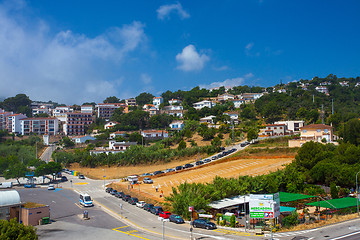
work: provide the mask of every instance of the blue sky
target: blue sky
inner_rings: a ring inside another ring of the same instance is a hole
[[[0,1],[0,97],[13,96],[18,93],[26,93],[34,100],[50,100],[68,104],[81,104],[88,101],[102,102],[107,96],[116,96],[122,99],[136,96],[145,91],[157,95],[165,91],[188,90],[196,86],[208,87],[240,85],[273,86],[281,81],[286,82],[302,79],[310,79],[315,76],[324,77],[331,73],[341,77],[359,77],[360,61],[360,26],[360,1],[291,1],[287,0],[181,1],[93,1],[47,0],[27,1]]]

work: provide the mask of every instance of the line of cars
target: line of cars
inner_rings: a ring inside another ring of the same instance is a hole
[[[164,171],[156,171],[152,173],[145,173],[141,175],[142,177],[155,176],[157,175],[175,171],[179,171],[185,169],[192,168],[192,167],[201,165],[207,163],[212,162],[210,161],[215,160],[228,155],[238,150],[235,148],[225,151],[225,148],[221,148],[222,152],[217,155],[213,156],[214,157],[203,159],[205,160],[200,160],[195,162],[195,165],[191,163],[186,164],[182,166],[178,166],[173,169],[167,169]]]
[[[126,202],[130,203],[132,205],[136,205],[136,206],[161,217],[165,219],[169,219],[170,222],[173,222],[179,224],[184,223],[184,220],[178,215],[172,214],[168,211],[164,211],[161,206],[154,206],[153,204],[147,203],[144,201],[139,201],[138,198],[132,197],[130,195],[126,195],[125,193],[121,191],[117,191],[117,190],[110,187],[109,187],[105,189],[106,192],[116,197],[120,198]]]

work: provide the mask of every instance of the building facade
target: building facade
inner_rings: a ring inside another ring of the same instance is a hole
[[[93,114],[94,110],[94,109],[93,105],[82,105],[81,108],[81,113],[89,113]]]
[[[51,135],[55,135],[58,133],[58,129],[59,121],[57,118],[53,117],[54,118],[28,118],[22,119],[20,120],[21,132],[22,135],[28,135],[32,133],[42,135],[46,134]]]
[[[215,106],[216,104],[216,103],[211,101],[205,100],[203,101],[201,101],[193,104],[193,107],[197,110],[199,110],[205,107],[211,108]]]
[[[126,99],[125,102],[126,105],[131,106],[136,106],[137,104],[136,103],[136,99],[134,98],[129,98],[131,99]]]
[[[12,114],[7,117],[7,123],[6,121],[7,127],[7,129],[9,133],[14,133],[19,134],[21,133],[21,129],[20,120],[28,117],[22,114]]]
[[[128,107],[126,104],[122,103],[100,103],[95,106],[97,111],[97,117],[99,118],[110,119],[115,109],[121,108],[121,106],[124,110],[123,111],[124,113],[128,113]]]
[[[64,125],[64,133],[67,135],[84,135],[86,126],[87,126],[93,123],[93,119],[92,114],[88,113],[72,112],[73,113],[68,112],[67,114],[66,112],[66,122]]]
[[[154,97],[153,100],[153,104],[158,110],[160,105],[162,102],[163,104],[163,98],[161,97]]]

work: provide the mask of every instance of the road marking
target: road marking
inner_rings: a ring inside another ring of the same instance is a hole
[[[249,236],[253,235],[251,233],[241,232],[234,231],[223,229],[216,229],[218,230],[213,230],[213,231],[221,233],[234,235],[243,236]],[[254,234],[253,234],[254,236],[256,235]]]
[[[131,233],[135,232],[139,232],[136,230],[132,230],[124,232],[126,231],[121,231],[117,229],[123,228],[121,226],[120,228],[116,228],[112,229],[112,230],[122,233],[132,236],[142,239],[147,240],[151,240],[140,236],[138,236],[134,234]],[[126,227],[128,227],[127,225]]]
[[[356,231],[358,232],[355,232],[341,236],[334,238],[330,239],[332,240],[335,240],[340,239],[354,235],[359,234],[360,234],[360,231]]]
[[[85,185],[90,184],[86,182],[82,182],[80,183],[74,183],[74,185]]]

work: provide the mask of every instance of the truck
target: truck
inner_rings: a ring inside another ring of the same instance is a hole
[[[1,183],[0,184],[0,188],[12,188],[13,184],[12,186],[12,182],[3,182]]]

